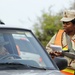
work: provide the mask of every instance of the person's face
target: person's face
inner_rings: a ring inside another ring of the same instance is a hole
[[[65,32],[70,33],[68,32],[73,32],[75,29],[75,24],[74,26],[72,22],[63,22],[63,28]]]

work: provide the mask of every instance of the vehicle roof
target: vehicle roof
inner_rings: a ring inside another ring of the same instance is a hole
[[[7,28],[11,29],[9,28],[14,29],[20,29],[31,30],[26,28],[25,28],[22,26],[12,25],[0,24],[0,28]]]

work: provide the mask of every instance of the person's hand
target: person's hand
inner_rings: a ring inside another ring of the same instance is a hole
[[[51,51],[50,53],[51,55],[60,56],[62,55],[62,52],[56,51]]]
[[[62,52],[54,51],[52,51],[48,54],[50,54],[52,58],[60,56],[62,56]]]

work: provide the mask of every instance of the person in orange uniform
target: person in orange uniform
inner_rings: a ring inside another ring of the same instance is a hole
[[[46,46],[46,48],[47,52],[51,55],[54,54],[56,56],[61,56],[61,52],[56,52],[51,49],[50,45],[52,44],[53,45],[57,45],[61,46],[63,51],[64,51],[68,50],[66,51],[71,52],[75,54],[75,10],[66,10],[63,12],[63,16],[60,21],[63,23],[62,27],[63,25],[63,29],[58,31],[52,38]],[[62,72],[66,73],[68,75],[74,75],[75,67],[75,60],[70,58],[66,56],[63,57],[66,58],[68,62],[68,67],[65,69],[60,72]]]

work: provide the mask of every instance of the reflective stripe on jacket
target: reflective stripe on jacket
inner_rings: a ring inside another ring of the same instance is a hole
[[[75,74],[74,70],[66,68],[66,69],[60,71],[64,74],[69,75],[75,75]]]

